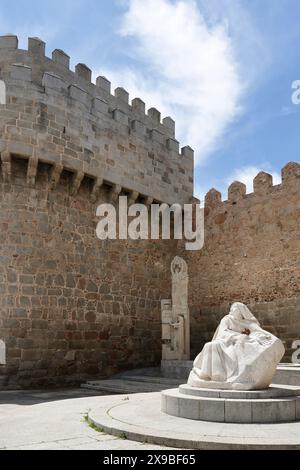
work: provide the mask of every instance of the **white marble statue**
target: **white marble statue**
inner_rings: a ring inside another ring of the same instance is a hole
[[[162,318],[162,360],[184,360],[189,359],[190,351],[190,326],[189,322],[188,295],[188,275],[186,262],[181,258],[176,256],[171,263],[172,285],[172,300],[161,300]]]
[[[268,388],[273,378],[277,366],[284,354],[285,349],[280,339],[261,328],[257,320],[245,304],[237,302],[231,306],[229,314],[222,319],[211,342],[207,343],[194,361],[193,368],[188,379],[188,384],[195,387],[202,388],[232,389],[239,390],[258,390]]]

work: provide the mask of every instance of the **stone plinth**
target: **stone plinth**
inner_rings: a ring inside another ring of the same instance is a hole
[[[172,389],[162,392],[162,411],[170,415],[195,420],[216,422],[237,423],[268,423],[291,422],[300,420],[300,388],[295,386],[288,386],[272,385],[268,389],[256,391],[245,391],[206,389],[195,388],[187,385],[182,385],[177,389]]]

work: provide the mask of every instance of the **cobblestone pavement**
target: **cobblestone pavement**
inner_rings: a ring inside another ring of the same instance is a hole
[[[97,406],[102,396],[91,391],[80,389],[66,389],[51,391],[0,391],[0,450],[71,450],[136,450],[167,449],[167,447],[145,444],[115,437],[92,429],[85,421],[85,416],[89,409]]]

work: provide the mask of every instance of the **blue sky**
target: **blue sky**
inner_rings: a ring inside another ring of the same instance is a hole
[[[19,36],[20,47],[27,48],[27,36],[38,36],[47,42],[47,55],[55,48],[64,49],[71,57],[71,66],[82,61],[92,68],[95,76],[105,74],[115,86],[125,86],[133,97],[140,96],[149,107],[158,107],[164,116],[169,114],[176,119],[178,137],[182,145],[189,144],[194,147],[196,156],[195,179],[195,192],[202,197],[212,187],[220,189],[225,199],[228,184],[235,179],[244,180],[250,193],[252,179],[258,171],[263,170],[273,173],[275,183],[280,182],[280,170],[289,161],[300,161],[300,107],[291,103],[291,83],[300,77],[300,0],[58,0],[45,1],[37,0],[0,0],[0,29],[2,33],[13,32]]]

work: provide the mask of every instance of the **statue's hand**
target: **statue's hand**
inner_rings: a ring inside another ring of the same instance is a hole
[[[250,331],[248,328],[245,328],[241,333],[249,336],[251,332]]]

